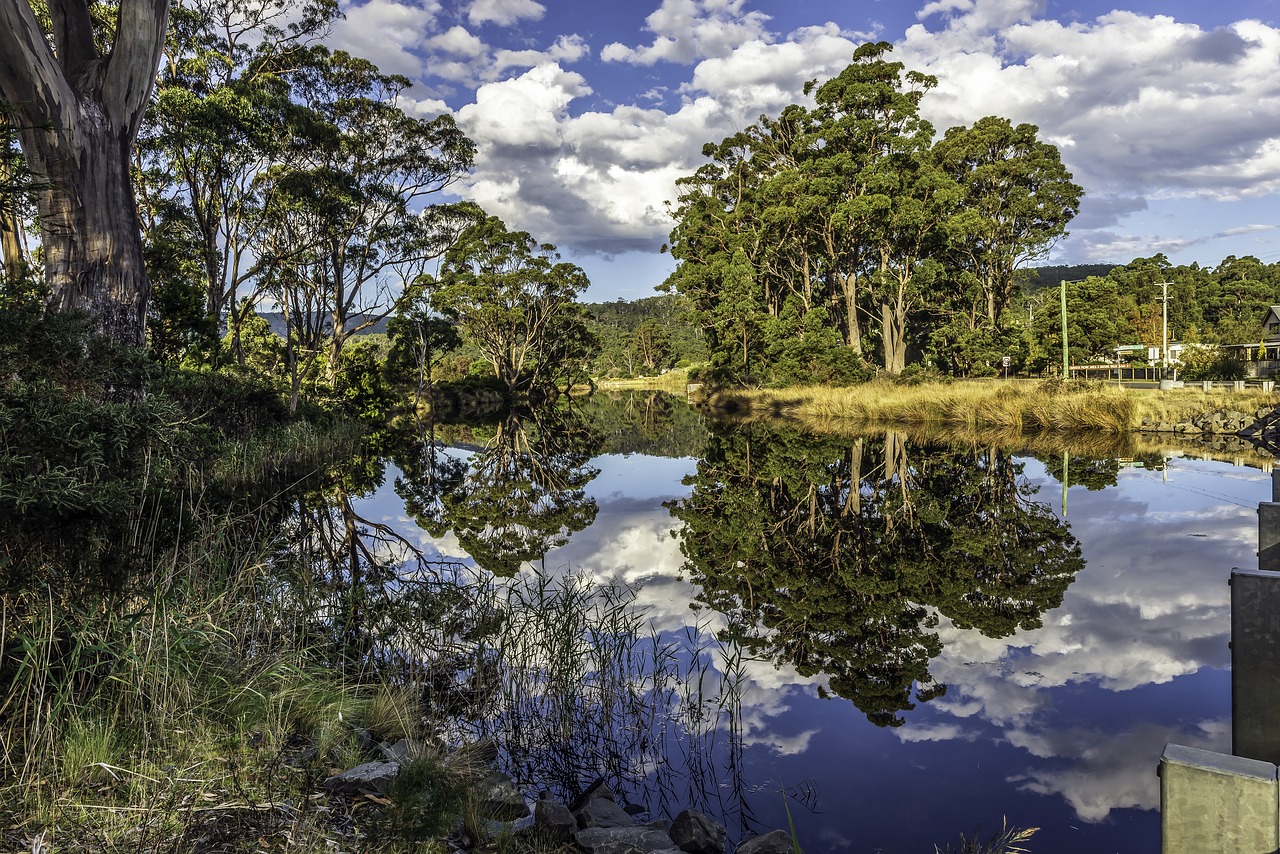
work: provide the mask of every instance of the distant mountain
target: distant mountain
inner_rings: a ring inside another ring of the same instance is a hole
[[[287,326],[284,314],[280,312],[264,312],[260,315],[267,320],[273,332],[282,338],[286,336]],[[369,328],[361,331],[359,335],[374,334],[385,334],[387,319],[384,318]],[[365,315],[354,315],[351,322],[354,326],[364,322]]]

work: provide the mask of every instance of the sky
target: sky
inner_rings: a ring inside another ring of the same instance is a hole
[[[328,41],[414,81],[402,106],[423,118],[449,110],[477,145],[476,169],[452,189],[581,265],[592,279],[587,301],[649,297],[674,267],[671,256],[659,253],[671,230],[676,180],[703,165],[700,149],[804,99],[803,84],[837,75],[864,41],[886,41],[895,46],[890,58],[939,79],[921,107],[939,134],[991,114],[1038,125],[1042,139],[1056,144],[1085,196],[1080,212],[1045,263],[1121,263],[1162,253],[1174,262],[1214,267],[1230,254],[1280,262],[1280,0],[635,0],[342,0],[344,14]]]

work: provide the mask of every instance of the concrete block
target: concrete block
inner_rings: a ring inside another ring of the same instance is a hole
[[[1259,570],[1280,571],[1280,503],[1272,502],[1260,502],[1258,506],[1258,542]]]
[[[1167,744],[1160,759],[1162,854],[1274,854],[1280,847],[1280,808],[1278,802],[1277,767],[1270,763],[1172,744]]]
[[[1280,764],[1280,573],[1258,570],[1233,569],[1231,576],[1232,751],[1236,756]]]

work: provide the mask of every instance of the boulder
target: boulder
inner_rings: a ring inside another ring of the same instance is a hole
[[[501,821],[513,821],[528,816],[529,809],[520,791],[509,777],[497,772],[492,772],[476,783],[475,790],[479,801],[479,805],[484,815]]]
[[[576,840],[579,847],[589,854],[650,854],[650,852],[679,852],[668,835],[660,830],[638,826],[628,827],[600,827],[585,829],[577,833]]]
[[[735,848],[734,854],[794,854],[795,849],[789,834],[781,830],[776,830],[766,834],[760,835],[744,841]]]
[[[369,794],[385,796],[401,769],[400,764],[395,762],[380,762],[374,761],[359,765],[326,779],[323,784],[326,789],[335,794],[354,796]]]
[[[610,798],[602,797],[595,797],[590,799],[579,808],[571,811],[580,829],[629,827],[634,825],[634,819]]]
[[[728,829],[698,811],[687,809],[675,817],[668,834],[678,847],[687,854],[723,854]]]
[[[577,820],[567,807],[552,799],[544,798],[537,801],[534,808],[534,830],[542,841],[555,845],[562,845],[573,841],[578,829]]]

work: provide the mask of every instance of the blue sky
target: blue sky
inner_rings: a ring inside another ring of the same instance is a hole
[[[342,3],[346,15],[329,41],[416,81],[404,106],[424,116],[451,110],[479,147],[476,168],[457,192],[540,240],[554,243],[592,276],[591,301],[647,297],[671,269],[671,259],[657,252],[672,227],[665,204],[674,197],[674,180],[701,165],[700,148],[802,99],[802,84],[837,74],[861,42],[884,39],[896,46],[892,57],[941,80],[921,107],[938,131],[994,114],[1038,125],[1087,192],[1081,213],[1049,260],[1064,263],[1118,262],[1162,252],[1176,262],[1213,266],[1232,253],[1280,262],[1280,0],[1154,2],[1150,0],[509,0],[358,0]]]

